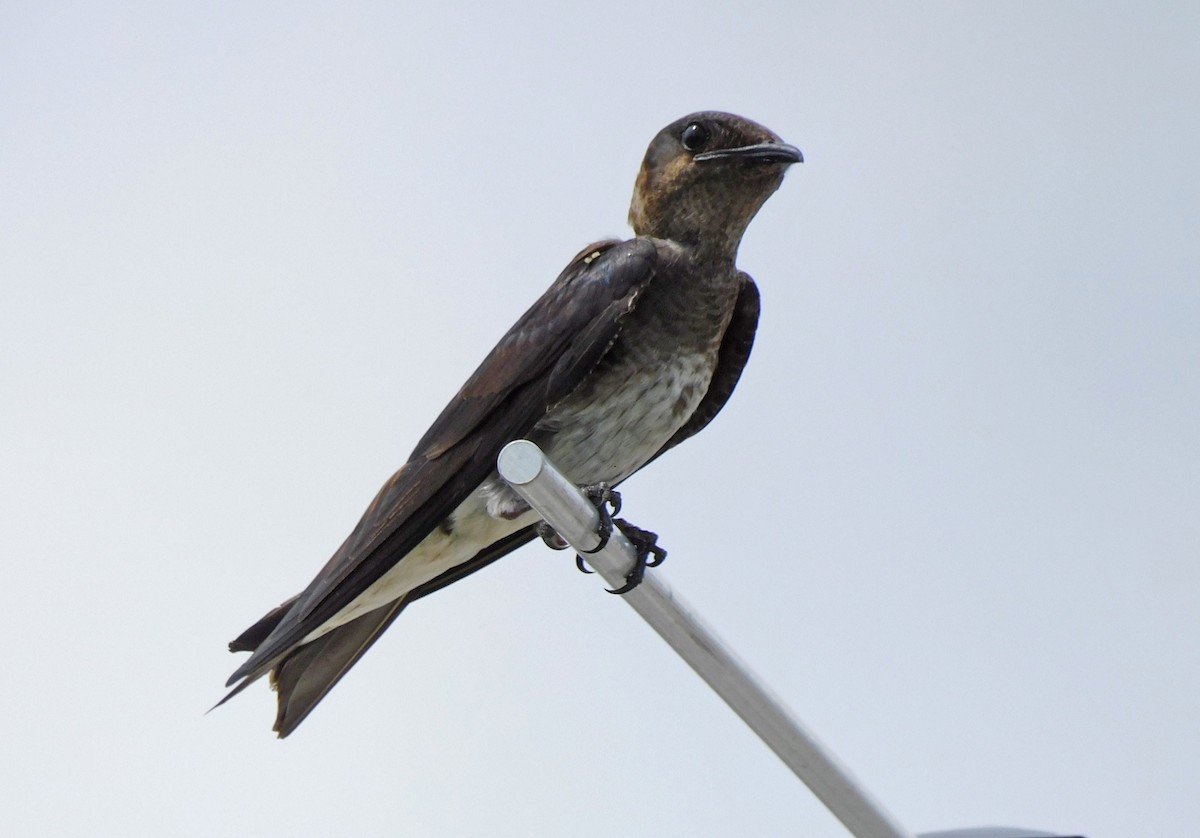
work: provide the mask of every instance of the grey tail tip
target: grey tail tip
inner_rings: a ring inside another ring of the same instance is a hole
[[[229,692],[215,704],[206,711],[204,715],[207,715],[224,704],[247,688],[256,679],[250,678],[246,678],[243,682],[239,684]],[[225,686],[229,686],[237,678],[235,677]]]

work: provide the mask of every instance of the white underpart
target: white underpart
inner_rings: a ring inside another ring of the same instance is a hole
[[[701,354],[680,357],[658,367],[658,375],[637,372],[620,378],[622,385],[598,400],[583,392],[557,406],[547,420],[547,426],[562,428],[550,440],[547,452],[563,472],[581,485],[599,482],[617,483],[630,475],[648,461],[689,418],[708,388],[713,359]],[[398,599],[410,591],[475,556],[484,547],[538,520],[531,510],[511,519],[503,517],[524,505],[494,474],[469,496],[451,515],[451,533],[437,527],[396,565],[326,623],[306,636],[302,642],[308,643],[336,627]]]
[[[454,526],[451,535],[438,527],[373,584],[332,618],[304,638],[303,643],[310,642],[331,630],[360,616],[394,601],[410,591],[473,557],[482,548],[538,520],[536,514],[528,512],[516,519],[508,520],[493,517],[486,512],[486,500],[477,489],[458,508],[453,516]]]

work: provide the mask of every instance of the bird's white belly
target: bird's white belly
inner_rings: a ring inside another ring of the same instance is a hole
[[[529,511],[513,519],[498,518],[488,514],[486,496],[477,489],[454,511],[452,532],[448,533],[440,527],[436,528],[380,578],[332,618],[304,638],[303,643],[310,642],[336,627],[392,602],[418,587],[472,558],[483,548],[538,520],[537,514]]]

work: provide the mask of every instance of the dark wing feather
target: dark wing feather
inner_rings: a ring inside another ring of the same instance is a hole
[[[349,537],[228,682],[260,677],[309,634],[352,601],[406,555],[492,472],[501,446],[529,432],[550,406],[568,394],[604,355],[616,337],[622,321],[653,276],[656,254],[652,241],[635,239],[626,242],[608,241],[589,247],[573,260],[546,293],[519,319],[439,416],[407,462],[382,489]]]
[[[278,710],[275,728],[281,738],[290,734],[366,651],[407,605],[488,565],[534,539],[536,535],[534,527],[529,526],[486,548],[470,560],[453,568],[412,591],[396,603],[366,614],[287,654],[274,667],[272,682],[278,693]],[[750,277],[743,274],[743,285],[720,348],[717,367],[707,392],[690,419],[657,454],[655,458],[701,430],[715,417],[729,399],[749,358],[754,340],[760,307],[758,290]],[[294,597],[273,610],[229,645],[232,651],[252,651],[261,643],[298,599]]]
[[[719,412],[727,402],[736,386],[751,353],[760,311],[759,291],[752,279],[743,272],[741,289],[719,350],[717,365],[705,395],[690,418],[655,455],[651,461],[703,429]],[[406,599],[410,602],[434,592],[483,567],[534,539],[536,533],[532,525],[483,551],[472,559],[433,579],[411,592]]]
[[[274,629],[299,598],[297,594],[270,611],[228,644],[229,652],[253,652],[266,638]]]

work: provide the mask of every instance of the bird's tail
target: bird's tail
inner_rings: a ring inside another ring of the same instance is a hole
[[[404,608],[408,601],[406,596],[335,628],[309,643],[297,647],[269,666],[270,681],[278,696],[277,714],[274,727],[280,738],[288,736],[307,716],[368,649]],[[254,651],[271,632],[295,602],[294,598],[274,609],[229,644],[230,651]],[[235,696],[269,670],[262,670],[249,675],[239,683],[215,706],[219,706]]]
[[[269,674],[271,683],[278,694],[278,708],[274,729],[281,738],[288,736],[307,716],[332,688],[361,657],[407,605],[491,563],[536,538],[536,528],[531,524],[484,548],[470,560],[454,567],[432,580],[410,591],[401,598],[331,630],[312,641],[294,648],[248,672],[216,706],[223,704],[262,676]],[[272,633],[300,597],[293,597],[268,613],[229,644],[232,652],[254,652]]]

